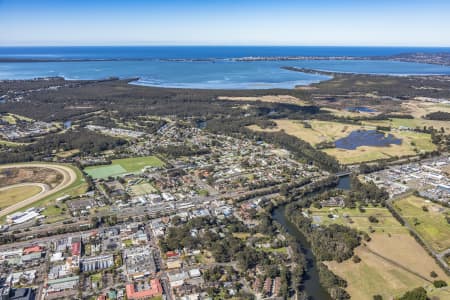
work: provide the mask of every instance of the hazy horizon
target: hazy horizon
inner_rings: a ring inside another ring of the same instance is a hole
[[[450,2],[441,0],[419,1],[400,0],[395,2],[384,0],[369,3],[353,0],[333,1],[329,0],[305,1],[244,0],[240,1],[190,1],[176,0],[168,1],[156,0],[152,1],[136,0],[127,1],[113,0],[86,1],[24,0],[0,0],[0,46],[320,46],[393,47],[450,47],[450,20],[447,16],[450,11]]]

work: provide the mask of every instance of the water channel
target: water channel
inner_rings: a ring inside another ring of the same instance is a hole
[[[295,225],[286,218],[285,210],[287,204],[277,207],[272,214],[272,218],[283,226],[287,233],[294,237],[296,241],[302,249],[307,261],[306,275],[303,284],[303,289],[310,298],[314,300],[332,300],[325,288],[321,286],[319,278],[316,259],[310,248],[310,244],[304,235],[299,231]],[[350,178],[347,174],[346,176],[341,176],[337,187],[346,190],[350,189]]]

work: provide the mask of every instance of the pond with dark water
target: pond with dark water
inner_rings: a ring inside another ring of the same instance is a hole
[[[347,107],[346,110],[350,112],[363,112],[372,113],[377,111],[375,110],[367,107],[361,106],[358,106],[354,107]]]
[[[338,148],[350,150],[353,150],[361,146],[367,146],[384,147],[389,146],[393,144],[399,145],[402,143],[402,139],[397,138],[391,134],[386,134],[382,132],[375,130],[357,130],[352,132],[346,137],[339,139],[335,143],[335,147]]]

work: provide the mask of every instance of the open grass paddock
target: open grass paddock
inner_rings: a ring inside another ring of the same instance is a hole
[[[155,156],[146,156],[144,157],[140,157],[120,159],[112,160],[112,163],[109,165],[97,166],[93,166],[85,168],[84,171],[94,179],[98,179],[117,176],[128,173],[134,173],[142,171],[143,168],[148,167],[162,167],[166,164]]]
[[[450,210],[440,205],[431,202],[419,197],[414,196],[410,196],[394,202],[394,207],[401,216],[406,219],[409,224],[414,227],[421,237],[431,245],[438,252],[443,251],[450,248],[450,225],[446,220],[446,215],[450,214]],[[428,211],[423,210],[424,205]]]

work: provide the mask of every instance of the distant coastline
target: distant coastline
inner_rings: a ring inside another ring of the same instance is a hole
[[[445,66],[450,66],[450,52],[430,53],[416,52],[418,53],[405,53],[387,56],[304,56],[252,56],[229,58],[140,58],[138,57],[132,58],[67,58],[63,57],[59,58],[31,58],[27,57],[23,58],[15,57],[2,57],[0,53],[0,63],[41,62],[77,62],[128,61],[158,61],[181,62],[205,62],[228,61],[248,62],[261,61],[295,61],[316,60],[320,61],[335,60],[355,60],[359,61],[368,60],[381,60],[431,64]]]

